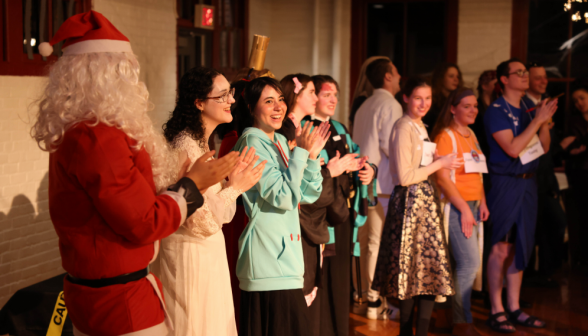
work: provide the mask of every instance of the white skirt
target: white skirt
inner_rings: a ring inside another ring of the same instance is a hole
[[[184,336],[203,336],[207,335],[222,336],[237,336],[231,285],[224,237],[222,230],[206,239],[202,239],[187,235],[188,231],[182,226],[177,232],[162,240],[161,248],[157,268],[157,274],[162,282],[167,310],[174,324],[174,330],[167,335]]]

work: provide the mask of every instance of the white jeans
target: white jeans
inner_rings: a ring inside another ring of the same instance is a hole
[[[368,211],[368,215],[365,225],[359,228],[358,235],[358,239],[360,243],[360,255],[362,292],[362,299],[365,300],[367,295],[368,300],[374,302],[378,300],[379,296],[379,292],[371,289],[378,257],[380,243],[386,214],[388,209],[389,197],[378,197],[378,203],[375,207],[370,207]],[[358,292],[357,283],[357,279],[355,263],[352,263],[353,275],[353,285],[356,292]]]

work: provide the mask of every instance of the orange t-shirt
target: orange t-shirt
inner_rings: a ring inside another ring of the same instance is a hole
[[[466,173],[463,165],[455,171],[455,183],[458,190],[465,201],[474,201],[481,200],[484,192],[482,179],[480,173]],[[476,138],[472,131],[471,134],[468,138],[465,138],[456,131],[451,129],[456,140],[457,157],[463,158],[463,152],[471,152],[471,150],[476,150],[478,154],[482,154]],[[437,137],[435,141],[437,144],[437,151],[440,156],[444,156],[453,153],[453,143],[449,134],[444,129]]]

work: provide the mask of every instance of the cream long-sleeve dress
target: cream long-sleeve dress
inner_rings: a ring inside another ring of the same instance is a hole
[[[222,336],[230,336],[237,335],[229,271],[222,225],[231,221],[236,211],[236,199],[242,192],[226,186],[222,182],[210,187],[204,194],[204,204],[172,235],[162,240],[159,260],[158,275],[162,282],[167,310],[174,324],[174,331],[170,331],[169,335],[182,336],[203,336],[207,335]],[[195,162],[204,152],[204,148],[183,131],[174,139],[174,147],[181,151],[186,151],[191,161]]]

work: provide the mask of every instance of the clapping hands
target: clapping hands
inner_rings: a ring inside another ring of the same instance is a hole
[[[246,145],[238,157],[239,159],[237,164],[231,172],[229,176],[229,182],[227,183],[227,187],[232,187],[235,189],[243,191],[247,191],[257,183],[261,177],[267,161],[264,161],[253,167],[259,158],[259,156],[255,156],[255,148],[248,149]],[[232,153],[238,153],[237,151]]]
[[[312,126],[312,122],[308,122],[303,126],[297,127],[296,132],[296,142],[297,146],[306,150],[309,152],[309,158],[313,160],[317,159],[320,152],[323,148],[330,136],[329,126],[329,122],[323,122],[320,126],[316,127],[311,131]]]

